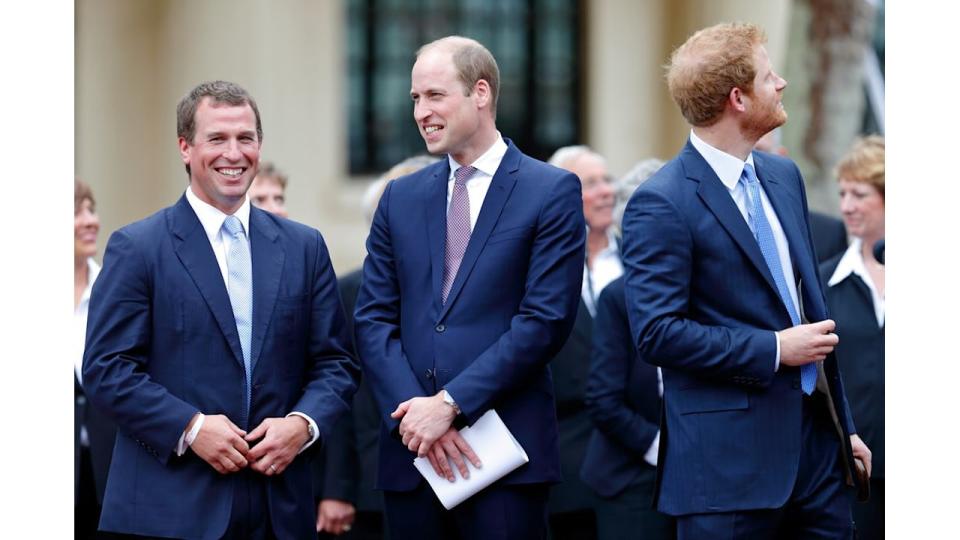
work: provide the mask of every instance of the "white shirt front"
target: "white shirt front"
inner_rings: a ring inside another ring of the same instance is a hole
[[[228,287],[227,251],[229,247],[229,242],[238,241],[234,238],[224,237],[222,230],[223,223],[228,216],[218,209],[199,199],[190,186],[186,190],[186,198],[201,224],[211,245],[223,278],[225,287]],[[243,227],[249,253],[250,231],[249,227],[250,209],[250,203],[249,198],[245,198],[244,202],[233,215],[239,219]],[[182,455],[193,441],[201,426],[204,418],[202,413],[190,433],[183,433],[177,447],[177,455]],[[304,418],[312,427],[314,435],[299,451],[302,452],[316,441],[319,435],[318,429],[314,420],[304,413],[294,411],[286,416],[295,415]]]
[[[86,287],[82,293],[80,300],[74,312],[74,331],[75,371],[77,379],[82,385],[82,367],[83,355],[85,347],[85,338],[90,298],[94,283],[100,273],[101,267],[91,258],[87,258],[88,276],[88,282]]]
[[[710,145],[701,139],[691,130],[690,137],[691,143],[702,156],[729,192],[745,221],[749,224],[748,212],[745,189],[738,188],[739,180],[746,164],[754,166],[752,152],[745,162]],[[772,230],[785,280],[791,299],[799,314],[799,306],[796,282],[787,239],[777,216],[762,186],[759,188],[763,210]],[[775,369],[779,369],[780,353],[779,337],[777,337],[777,348],[775,362]]]
[[[854,237],[828,282],[828,286],[832,287],[841,282],[851,274],[857,275],[869,289],[872,297],[875,315],[879,327],[883,327],[885,320],[885,298],[879,292],[867,270],[862,257],[862,240]]]
[[[466,183],[470,204],[470,215],[471,231],[475,226],[485,197],[494,176],[508,148],[498,131],[497,139],[489,149],[470,165],[478,169]],[[454,174],[462,165],[448,155],[450,171],[448,179],[447,206],[448,211],[455,183]]]
[[[611,282],[621,276],[624,272],[616,236],[611,228],[607,230],[608,245],[593,258],[593,268],[588,268],[585,260],[581,296],[592,317],[596,317],[596,304],[603,289]]]

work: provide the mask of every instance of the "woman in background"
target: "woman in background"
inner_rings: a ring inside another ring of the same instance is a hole
[[[857,141],[835,169],[840,189],[840,207],[845,226],[852,239],[847,251],[821,264],[821,273],[830,316],[836,321],[836,332],[840,339],[835,351],[857,432],[872,452],[871,496],[869,502],[854,504],[854,517],[860,540],[884,538],[884,415],[885,267],[873,257],[874,245],[885,236],[885,143],[882,137],[870,136]]]
[[[101,268],[93,258],[97,253],[97,240],[100,224],[95,209],[95,201],[90,186],[75,178],[74,271],[74,340],[75,388],[75,539],[98,538],[96,531],[116,432],[113,423],[91,406],[87,400],[82,387],[82,361],[85,339],[87,317],[91,291]]]

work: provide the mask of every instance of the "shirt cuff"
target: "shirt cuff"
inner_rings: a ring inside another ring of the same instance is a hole
[[[176,449],[176,455],[181,456],[186,452],[187,448],[191,446],[195,439],[204,421],[205,417],[202,413],[198,413],[199,416],[193,426],[188,433],[185,429],[179,440]]]
[[[775,369],[775,373],[779,371],[780,357],[780,341],[779,332],[775,332],[776,346]]]
[[[313,437],[303,445],[303,446],[298,452],[298,454],[301,453],[313,444],[319,437],[319,431],[317,425],[314,420],[307,415],[300,412],[294,411],[285,416],[289,417],[293,415],[298,416],[304,418],[308,422],[312,429]]]
[[[660,431],[658,430],[653,441],[648,449],[644,455],[644,460],[650,465],[655,467],[657,466],[659,447]]]

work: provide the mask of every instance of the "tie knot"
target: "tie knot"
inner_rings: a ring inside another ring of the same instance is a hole
[[[455,180],[455,184],[460,185],[465,185],[466,181],[471,177],[477,169],[472,166],[462,166],[456,170],[454,174]]]
[[[231,236],[236,236],[244,232],[242,224],[240,220],[235,215],[231,215],[226,217],[223,224],[223,229],[227,231]]]
[[[759,183],[755,173],[753,166],[749,163],[745,163],[741,178],[744,179],[745,183]]]

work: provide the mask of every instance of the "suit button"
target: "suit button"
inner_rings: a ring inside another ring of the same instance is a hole
[[[792,387],[795,389],[799,389],[801,388],[801,384],[799,379],[795,379],[792,384]]]
[[[445,325],[441,323],[436,326],[435,329],[436,332],[441,333],[445,332],[446,329]]]
[[[428,380],[432,379],[434,375],[432,369],[428,369],[425,371],[425,375]]]

